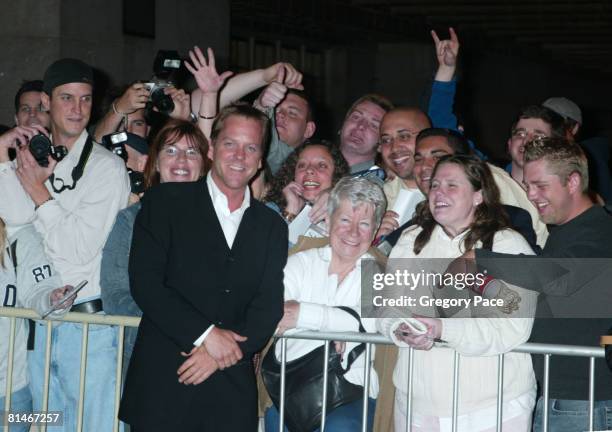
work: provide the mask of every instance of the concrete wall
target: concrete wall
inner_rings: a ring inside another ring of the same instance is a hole
[[[565,96],[575,101],[583,110],[586,135],[601,134],[612,138],[612,88],[607,80],[595,73],[584,72],[574,68],[551,65],[546,61],[527,60],[519,55],[469,52],[469,47],[463,49],[458,81],[458,90],[455,109],[466,129],[467,135],[492,157],[499,160],[505,158],[505,147],[511,123],[521,107],[532,104],[540,104],[550,96]],[[400,44],[361,45],[357,47],[336,47],[327,51],[328,89],[326,102],[333,114],[333,127],[329,129],[333,134],[337,129],[348,106],[360,95],[373,91],[385,95],[398,105],[406,105],[427,108],[432,80],[437,66],[431,43],[412,42]]]
[[[0,63],[0,124],[13,125],[13,96],[23,79],[41,79],[45,69],[53,61],[61,57],[77,57],[89,63],[105,75],[110,83],[117,85],[151,77],[153,59],[158,49],[176,49],[184,56],[193,45],[213,48],[221,65],[225,64],[229,55],[229,2],[222,0],[195,0],[155,1],[156,13],[156,33],[154,39],[123,34],[122,10],[124,0],[92,0],[88,1],[66,0],[22,0],[15,2],[0,0],[3,11],[0,20],[0,44],[3,48],[3,55]]]

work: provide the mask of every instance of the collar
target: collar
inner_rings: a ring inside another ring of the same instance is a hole
[[[77,165],[81,155],[83,148],[88,137],[88,133],[85,128],[75,142],[72,148],[68,153],[65,158],[60,161],[56,167],[56,171],[59,167],[60,170],[68,169],[69,175],[73,167]],[[53,141],[51,135],[51,141]]]
[[[318,256],[323,262],[331,263],[332,254],[332,250],[330,245],[328,245],[317,249]],[[361,267],[362,260],[367,259],[375,259],[367,250],[362,256],[358,258],[353,270],[357,269],[358,271]]]
[[[229,212],[229,204],[226,196],[218,187],[215,182],[212,178],[210,171],[206,176],[206,181],[213,205],[218,208],[229,214],[237,212],[244,212],[250,205],[250,199],[251,195],[248,186],[245,186],[245,189],[243,201],[240,207],[233,212]]]
[[[365,171],[369,169],[375,164],[375,160],[371,160],[363,162],[354,165],[350,167],[350,174],[354,174],[359,172],[361,171]]]
[[[435,228],[434,229],[434,234],[439,238],[444,240],[448,242],[459,243],[463,242],[464,239],[467,235],[470,230],[469,229],[452,238],[448,235],[442,227],[441,225],[437,224]],[[432,241],[430,238],[430,242]]]

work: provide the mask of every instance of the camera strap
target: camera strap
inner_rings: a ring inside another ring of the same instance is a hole
[[[66,190],[73,190],[76,186],[78,181],[82,177],[86,165],[93,148],[93,139],[89,134],[82,151],[77,165],[73,169],[71,173],[73,184],[71,185],[65,185],[63,179],[59,178],[57,180],[61,182],[61,186],[58,190],[55,185],[55,176],[53,172],[49,178],[52,187],[55,193],[61,193]]]

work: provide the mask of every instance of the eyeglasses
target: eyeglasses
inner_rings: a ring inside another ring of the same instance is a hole
[[[178,157],[182,154],[184,154],[185,158],[190,159],[198,159],[202,157],[200,152],[197,148],[190,147],[185,150],[178,149],[178,148],[172,145],[168,145],[163,148],[162,153],[164,156],[173,158]]]
[[[515,139],[519,139],[524,140],[530,137],[531,140],[541,140],[546,138],[548,137],[544,134],[535,132],[530,132],[523,129],[520,129],[512,131],[512,138]]]

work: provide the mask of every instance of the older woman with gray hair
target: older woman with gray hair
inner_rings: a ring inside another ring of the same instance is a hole
[[[361,259],[372,257],[367,253],[386,208],[386,198],[380,186],[365,178],[342,178],[331,192],[326,220],[329,231],[329,245],[321,248],[312,249],[298,253],[290,257],[284,271],[285,297],[284,315],[279,324],[277,334],[298,332],[302,330],[331,331],[358,331],[361,323],[357,318],[360,309],[361,291]],[[329,432],[360,430],[362,414],[362,399],[355,401],[327,411],[325,430]],[[326,343],[322,341],[289,339],[287,343],[287,361],[291,362],[304,356]],[[361,353],[351,365],[344,378],[354,385],[364,387],[365,354]],[[372,428],[375,402],[378,392],[378,380],[375,372],[372,368],[369,393],[368,430]],[[278,411],[274,406],[266,411],[266,432],[278,431]],[[336,343],[337,350],[349,353],[359,344],[353,343],[342,344]],[[376,332],[373,320],[364,319],[360,321],[368,332]],[[275,357],[280,360],[280,344],[276,344]],[[343,355],[342,366],[347,367],[349,355]],[[357,313],[352,314],[338,307],[348,307]]]

